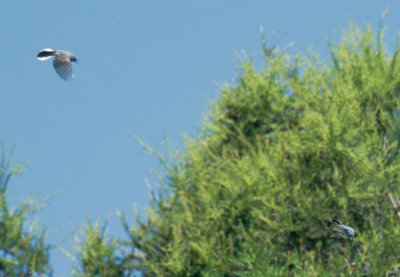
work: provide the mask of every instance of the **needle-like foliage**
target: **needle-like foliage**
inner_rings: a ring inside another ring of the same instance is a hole
[[[221,88],[221,94],[212,107],[201,134],[187,143],[185,151],[171,163],[165,163],[165,178],[159,193],[154,193],[146,219],[137,218],[137,222],[131,225],[124,220],[133,250],[131,264],[145,276],[383,276],[387,274],[399,274],[400,262],[400,224],[395,201],[400,196],[399,161],[400,135],[399,104],[400,80],[399,43],[392,54],[382,44],[382,30],[375,34],[369,27],[364,30],[351,26],[339,43],[330,43],[331,61],[325,64],[315,53],[308,58],[290,55],[275,48],[264,51],[265,66],[257,72],[251,61],[245,59],[234,83]],[[356,230],[353,241],[337,237],[329,224],[329,219],[335,216]]]
[[[45,242],[46,234],[46,230],[39,230],[35,225],[27,226],[28,217],[37,207],[39,203],[36,201],[29,201],[22,203],[16,209],[10,209],[7,200],[7,191],[10,179],[22,170],[22,166],[11,168],[11,158],[7,158],[4,149],[0,154],[0,276],[20,277],[37,276],[52,276],[52,270],[49,264],[49,254],[50,246]]]
[[[120,253],[123,248],[123,243],[111,237],[107,236],[106,231],[107,222],[100,226],[99,219],[94,224],[88,219],[84,229],[81,233],[82,238],[76,237],[77,242],[78,262],[72,272],[73,276],[91,277],[94,276],[131,276],[133,268],[130,264],[131,259],[128,253]]]

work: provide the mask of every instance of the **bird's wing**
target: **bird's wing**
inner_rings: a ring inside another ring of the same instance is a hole
[[[354,229],[348,226],[345,225],[341,227],[344,229],[349,233],[354,233]]]
[[[53,60],[53,65],[58,75],[63,79],[67,81],[69,81],[73,79],[74,77],[74,73],[73,75],[71,64],[69,58],[57,56],[56,54],[56,56]]]
[[[348,226],[341,224],[343,225],[338,226],[343,234],[349,237],[353,237],[354,235],[354,229]]]

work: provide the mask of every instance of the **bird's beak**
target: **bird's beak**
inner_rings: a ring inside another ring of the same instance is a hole
[[[79,63],[79,59],[76,59],[76,63]]]

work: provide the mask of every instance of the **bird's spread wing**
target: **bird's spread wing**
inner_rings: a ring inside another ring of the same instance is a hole
[[[73,75],[71,64],[69,58],[62,57],[56,56],[53,60],[53,65],[58,75],[63,79],[67,81],[69,81],[73,79],[74,77],[74,73]]]

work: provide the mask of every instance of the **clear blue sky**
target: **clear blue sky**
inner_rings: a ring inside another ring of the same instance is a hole
[[[183,149],[182,132],[194,136],[199,133],[199,127],[211,100],[216,98],[219,85],[234,79],[238,62],[237,54],[244,50],[250,55],[260,53],[259,26],[263,24],[267,40],[275,32],[275,40],[282,47],[294,41],[291,51],[305,53],[309,46],[317,47],[326,55],[325,34],[337,41],[341,29],[345,27],[350,19],[361,27],[369,21],[376,27],[382,12],[390,6],[390,10],[383,23],[388,26],[385,43],[393,47],[400,25],[400,3],[396,1],[322,1],[318,0],[274,1],[95,1],[70,0],[8,1],[0,1],[0,25],[1,47],[0,138],[8,150],[15,144],[15,161],[31,161],[25,174],[11,181],[9,196],[14,206],[34,192],[41,196],[60,192],[50,198],[46,207],[35,215],[40,218],[40,223],[53,231],[47,241],[72,250],[72,231],[81,227],[89,214],[104,219],[118,209],[129,215],[135,203],[141,213],[148,202],[148,191],[145,181],[146,176],[150,179],[153,187],[157,187],[157,179],[151,176],[151,170],[160,166],[156,160],[143,154],[141,147],[131,137],[135,134],[163,152],[163,140],[168,137],[176,148]],[[76,76],[72,82],[65,82],[57,76],[50,61],[40,62],[35,57],[38,51],[46,47],[74,52],[81,63],[72,65]],[[58,249],[53,249],[51,259],[56,276],[69,276],[70,262]],[[124,237],[117,216],[112,215],[108,231],[113,235]]]

